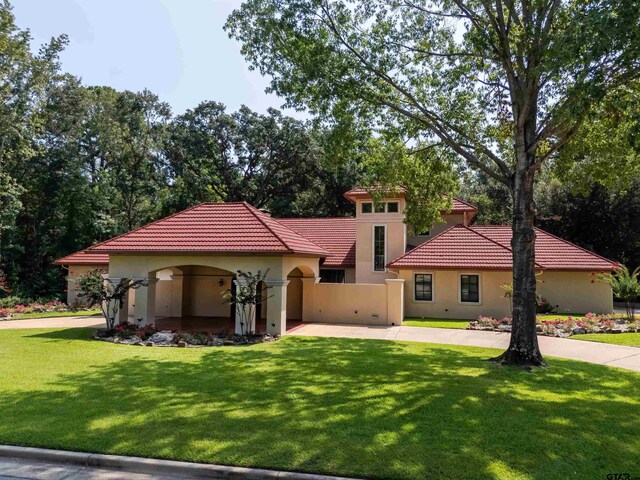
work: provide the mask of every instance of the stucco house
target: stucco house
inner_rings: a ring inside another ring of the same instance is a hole
[[[235,309],[222,302],[222,293],[237,284],[236,271],[268,272],[264,287],[265,301],[257,310],[255,321],[258,329],[280,334],[302,322],[325,322],[400,325],[405,317],[427,317],[473,319],[481,315],[500,317],[510,315],[510,305],[501,286],[511,282],[512,254],[510,247],[511,231],[509,226],[472,226],[478,208],[455,198],[451,211],[442,212],[442,222],[429,231],[410,236],[404,220],[405,194],[401,188],[384,195],[382,201],[374,202],[368,190],[357,188],[344,194],[355,206],[355,216],[347,218],[274,218],[246,203],[204,203],[60,259],[55,262],[68,268],[68,301],[75,299],[74,277],[91,268],[105,268],[111,281],[126,278],[148,278],[148,286],[130,292],[126,308],[121,310],[119,319],[154,324],[162,328],[204,328],[214,325],[235,325]],[[617,264],[537,228],[536,261],[540,271],[538,293],[557,306],[560,313],[612,312],[612,292],[608,285],[593,281],[592,272],[613,270]]]

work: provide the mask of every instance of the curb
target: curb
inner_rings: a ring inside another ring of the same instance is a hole
[[[8,458],[25,459],[46,462],[63,463],[86,467],[101,468],[154,475],[185,476],[226,480],[274,480],[278,479],[293,480],[357,480],[351,478],[293,472],[197,463],[123,456],[77,452],[27,447],[0,445],[0,458]]]

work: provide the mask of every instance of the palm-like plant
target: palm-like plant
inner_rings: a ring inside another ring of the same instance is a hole
[[[627,315],[629,319],[633,320],[635,316],[636,299],[640,296],[640,266],[631,272],[626,266],[622,265],[612,273],[601,272],[597,276],[598,280],[606,283],[611,286],[614,296],[620,299],[624,302]]]

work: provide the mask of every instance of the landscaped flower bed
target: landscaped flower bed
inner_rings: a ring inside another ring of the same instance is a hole
[[[538,334],[542,335],[558,337],[570,337],[568,336],[590,333],[627,333],[640,332],[640,320],[636,319],[632,320],[626,317],[619,315],[600,315],[589,313],[582,318],[569,317],[540,322],[537,325]],[[470,330],[481,330],[510,332],[512,327],[512,319],[509,317],[498,319],[491,317],[480,316],[477,321],[472,321],[466,328]]]
[[[13,307],[7,308],[0,307],[0,318],[6,319],[14,315],[30,314],[32,313],[65,312],[70,311],[69,306],[63,302],[55,301],[51,301],[43,304],[39,303],[30,303],[26,305],[19,304]]]
[[[151,326],[140,328],[130,323],[122,323],[111,329],[97,329],[94,335],[95,339],[108,342],[140,346],[190,347],[219,346],[242,344],[254,344],[273,341],[279,339],[268,334],[260,335],[217,335],[204,332],[187,332],[159,331]]]

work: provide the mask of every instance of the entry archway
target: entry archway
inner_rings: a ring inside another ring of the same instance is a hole
[[[303,279],[314,279],[315,275],[312,269],[305,265],[301,265],[292,269],[287,276],[288,285],[287,286],[287,329],[293,328],[301,324],[305,319],[305,296],[308,297],[305,293],[305,289],[313,288],[313,281],[310,283]]]
[[[192,265],[180,265],[165,268],[152,272],[150,276],[155,275],[155,306],[156,328],[167,330],[200,331],[207,331],[213,333],[225,333],[233,331],[234,325],[233,313],[235,307],[224,301],[223,293],[232,288],[235,275],[231,271],[210,266]]]

